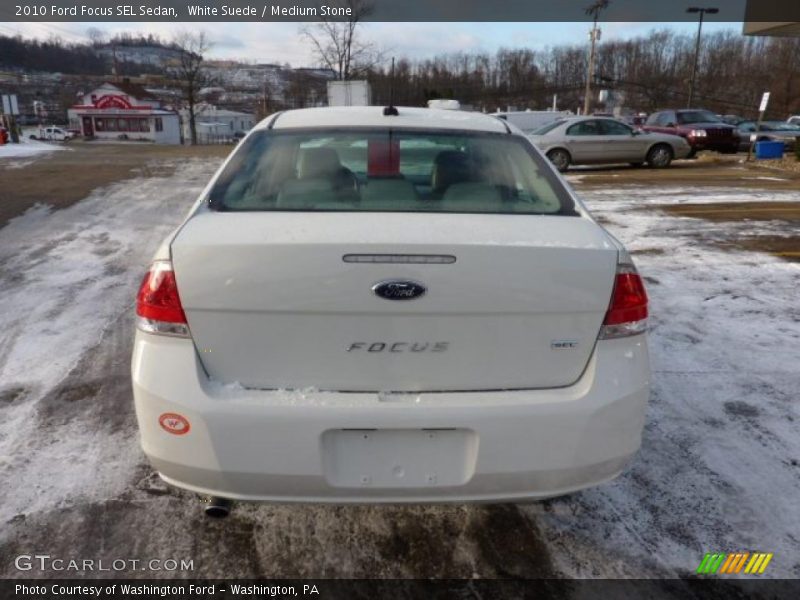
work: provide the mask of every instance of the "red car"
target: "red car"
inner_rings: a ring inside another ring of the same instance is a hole
[[[9,134],[8,132],[4,127],[0,126],[0,145],[3,145],[9,143]]]
[[[676,135],[684,137],[692,148],[691,156],[702,150],[711,150],[724,153],[737,153],[739,144],[739,136],[736,127],[726,123],[715,114],[707,110],[697,109],[679,109],[658,111],[650,115],[642,128],[643,130]]]

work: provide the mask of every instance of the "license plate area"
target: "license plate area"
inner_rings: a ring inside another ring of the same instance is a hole
[[[357,488],[420,488],[458,486],[467,483],[473,475],[477,456],[478,438],[474,431],[463,429],[394,429],[352,430],[327,430],[322,437],[323,467],[326,480],[331,486]]]

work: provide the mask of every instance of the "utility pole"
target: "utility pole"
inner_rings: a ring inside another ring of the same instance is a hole
[[[719,12],[719,9],[715,7],[708,7],[704,8],[696,7],[690,7],[686,9],[686,13],[699,13],[699,19],[692,72],[691,77],[689,94],[687,104],[687,108],[691,108],[693,101],[695,89],[696,74],[697,70],[699,55],[701,36],[702,26],[705,14],[715,14]]]
[[[267,77],[265,72],[264,74],[264,78],[262,92],[262,113],[261,118],[265,118],[269,114],[268,109],[268,100]]]
[[[585,14],[593,16],[593,27],[589,34],[590,42],[590,51],[588,68],[585,91],[583,113],[585,115],[589,114],[591,103],[591,83],[594,76],[595,51],[596,43],[600,38],[601,33],[597,26],[599,12],[608,7],[610,0],[597,0],[596,2],[585,9]]]

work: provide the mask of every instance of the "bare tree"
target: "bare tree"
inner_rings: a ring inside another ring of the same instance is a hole
[[[202,88],[207,86],[212,82],[204,68],[204,56],[210,49],[212,44],[204,31],[195,32],[189,31],[184,31],[177,34],[173,39],[173,43],[178,52],[178,60],[175,71],[177,76],[180,81],[183,93],[183,99],[188,110],[189,118],[190,141],[192,145],[197,145],[196,109],[199,99],[199,93]]]
[[[106,40],[106,36],[105,32],[100,29],[96,27],[89,27],[86,31],[86,35],[91,42],[92,46],[96,48],[101,46]]]
[[[374,5],[368,0],[335,0],[329,5],[339,8],[349,9],[349,16],[340,18],[330,17],[323,17],[321,23],[301,28],[301,35],[310,41],[314,49],[314,54],[320,64],[331,69],[339,80],[347,80],[374,67],[382,58],[381,53],[373,43],[363,41],[358,35],[360,23],[373,12]]]

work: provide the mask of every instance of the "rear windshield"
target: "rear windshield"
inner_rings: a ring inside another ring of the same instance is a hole
[[[558,179],[524,139],[509,134],[357,130],[256,131],[237,150],[211,190],[209,198],[211,209],[230,211],[359,211],[509,213],[576,215],[573,202]]]
[[[679,124],[686,124],[710,122],[710,123],[723,122],[717,115],[708,111],[700,110],[695,111],[683,111],[677,113],[677,119]]]
[[[543,135],[547,133],[561,125],[566,121],[563,120],[557,120],[542,126],[532,131],[532,135]]]

